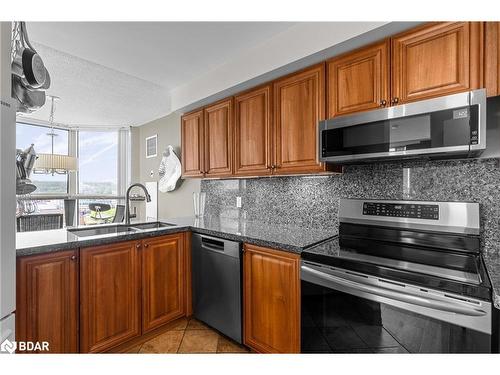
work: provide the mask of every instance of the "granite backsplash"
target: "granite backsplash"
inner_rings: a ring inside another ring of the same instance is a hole
[[[468,159],[464,160],[430,161],[419,161],[351,166],[346,167],[344,174],[331,176],[281,177],[223,180],[202,180],[201,191],[207,192],[205,212],[207,216],[215,215],[228,218],[239,218],[281,224],[291,223],[311,228],[330,227],[335,229],[338,225],[339,198],[403,199],[451,201],[471,201],[481,203],[482,246],[484,251],[490,253],[500,253],[500,168],[498,159]],[[236,196],[242,197],[242,208],[236,208]],[[403,172],[407,168],[406,180],[410,184],[404,182]]]

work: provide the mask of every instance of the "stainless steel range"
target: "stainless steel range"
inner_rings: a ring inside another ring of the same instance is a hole
[[[400,352],[457,353],[489,352],[498,350],[492,339],[492,318],[491,289],[480,254],[479,223],[479,204],[462,202],[389,201],[375,200],[345,200],[340,201],[340,226],[338,238],[316,246],[303,252],[301,273],[302,283],[302,352],[365,352],[369,353]]]

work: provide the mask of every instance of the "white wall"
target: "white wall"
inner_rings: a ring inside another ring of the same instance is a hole
[[[180,114],[173,113],[169,115],[153,121],[138,128],[132,128],[131,136],[132,148],[133,152],[132,157],[132,182],[138,182],[145,183],[149,181],[159,181],[158,169],[161,161],[162,153],[169,144],[173,146],[175,151],[179,158],[181,157],[180,148],[181,141],[180,128]],[[175,191],[164,193],[158,192],[158,218],[163,219],[193,215],[192,196],[192,192],[198,192],[200,188],[200,179],[181,179],[178,183],[178,187]],[[157,157],[151,158],[145,158],[145,138],[156,134],[158,137],[158,148]],[[142,219],[144,218],[144,210],[145,204],[141,202],[139,211]],[[153,177],[149,176],[151,171],[153,171]]]
[[[271,38],[259,45],[246,51],[225,64],[171,91],[171,110],[174,111],[207,97],[248,80],[325,49],[376,28],[383,26],[387,22],[316,22],[314,23],[300,23]]]

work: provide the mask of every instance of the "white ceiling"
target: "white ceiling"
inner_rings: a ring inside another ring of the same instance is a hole
[[[46,46],[39,43],[33,42],[34,46],[42,57],[51,77],[51,86],[47,93],[62,98],[56,104],[56,109],[54,121],[63,125],[84,127],[95,126],[118,127],[141,124],[163,115],[169,109],[169,91],[161,86],[92,62],[88,61]],[[46,104],[39,110],[25,117],[43,121],[49,119],[50,105],[48,99]]]
[[[134,22],[63,22],[59,23],[45,22],[29,22],[28,27],[30,38],[45,45],[64,52],[153,83],[171,89],[180,85],[227,61],[240,52],[254,46],[294,25],[294,23],[264,22],[255,23],[241,22],[211,22]]]
[[[158,118],[212,94],[264,73],[274,67],[280,66],[379,26],[382,23],[365,23],[217,22],[28,22],[28,34],[44,61],[51,75],[52,85],[47,93],[61,97],[57,107],[55,122],[76,126],[121,126],[140,125]],[[48,120],[48,105],[28,117],[40,120]],[[314,37],[316,31],[321,34]],[[227,69],[232,64],[231,71]]]

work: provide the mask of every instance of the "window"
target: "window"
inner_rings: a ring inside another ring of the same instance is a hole
[[[79,131],[79,147],[78,151],[79,155],[79,189],[77,193],[87,195],[117,195],[118,191],[118,132],[88,131]]]
[[[36,153],[52,153],[51,142],[51,138],[48,134],[51,129],[47,127],[27,124],[23,123],[17,123],[16,130],[16,148],[25,149],[33,143]],[[33,194],[47,194],[68,193],[68,184],[67,175],[55,174],[40,174],[32,173],[30,179],[37,188]],[[60,129],[54,129],[54,133],[58,135],[54,139],[54,153],[59,154],[68,155],[69,131]]]
[[[23,220],[31,224],[23,226],[32,229],[32,223],[36,223],[36,218],[23,216],[41,216],[47,221],[49,216],[64,215],[65,198],[75,199],[77,207],[74,219],[68,218],[71,225],[85,225],[100,224],[112,221],[115,215],[116,208],[119,203],[121,216],[123,216],[123,194],[128,182],[129,169],[130,133],[127,129],[105,131],[101,129],[93,130],[61,129],[54,129],[55,136],[54,143],[54,153],[74,156],[78,156],[78,172],[71,172],[67,174],[31,174],[30,179],[37,186],[37,190],[29,196],[23,197],[18,197],[17,210],[18,222]],[[36,153],[52,153],[51,137],[46,134],[50,132],[50,127],[23,123],[17,123],[17,148],[25,149],[33,143]]]

